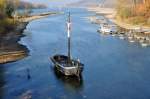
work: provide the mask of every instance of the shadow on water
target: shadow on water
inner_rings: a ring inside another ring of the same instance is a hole
[[[75,76],[71,76],[67,77],[69,76],[65,76],[60,72],[58,71],[56,67],[53,68],[53,69],[55,77],[66,86],[67,86],[72,89],[75,90],[79,90],[83,88],[83,78],[81,74],[80,78]]]
[[[4,94],[3,96],[4,92],[4,89],[3,88],[5,84],[4,77],[4,69],[3,65],[0,64],[0,99],[3,99]]]

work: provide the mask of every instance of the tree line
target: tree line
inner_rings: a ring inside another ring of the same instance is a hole
[[[15,29],[18,23],[18,21],[14,20],[13,16],[18,6],[19,2],[19,0],[0,0],[0,35],[4,34],[10,31]]]
[[[26,2],[19,0],[0,0],[0,35],[3,34],[4,34],[16,28],[16,26],[20,23],[17,19],[21,17],[25,17],[29,15],[32,10],[32,9],[41,8],[46,8],[46,6],[42,4],[32,4],[28,2]]]
[[[133,22],[135,24],[143,24],[150,25],[150,0],[117,0],[117,14],[119,19],[124,20],[128,19],[129,22]]]
[[[31,3],[19,0],[0,0],[0,17],[10,17],[10,18],[14,16],[12,15],[15,15],[16,10],[21,9],[23,9],[27,11],[27,10],[41,8],[46,8],[47,6],[43,4],[31,4]]]
[[[19,3],[19,0],[0,0],[0,16],[1,18],[6,17],[7,17],[11,18],[13,14],[17,8]]]

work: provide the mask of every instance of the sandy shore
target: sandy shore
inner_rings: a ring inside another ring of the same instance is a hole
[[[112,8],[107,8],[93,7],[89,7],[91,8],[87,8],[89,12],[90,11],[97,13],[95,14],[100,14],[107,18],[114,23],[121,27],[126,29],[130,29],[134,30],[139,29],[141,28],[141,26],[137,25],[133,25],[129,24],[116,20],[115,16],[116,18],[116,10]],[[150,31],[150,27],[142,26],[142,28],[143,31]]]
[[[132,42],[136,42],[138,43],[143,47],[145,47],[150,46],[150,27],[136,25],[128,24],[122,21],[118,21],[116,18],[116,10],[112,8],[104,8],[96,7],[92,7],[87,9],[89,10],[87,11],[91,11],[96,13],[96,15],[89,17],[90,21],[96,24],[100,24],[108,22],[107,20],[108,20],[120,27],[119,29],[118,27],[118,30],[119,32],[113,34],[113,36],[118,36],[119,38],[129,40],[127,41],[134,43]],[[103,17],[107,18],[102,20],[98,18],[98,16],[105,16]],[[111,32],[110,34],[112,35]]]
[[[60,13],[50,12],[46,12],[48,13],[44,13],[37,15],[30,16],[22,18],[19,18],[19,21],[24,22],[30,22],[30,21],[42,18],[48,17],[50,15],[55,15]]]
[[[105,8],[95,7],[86,8],[89,10],[87,11],[90,11],[94,12],[98,14],[102,14],[110,18],[115,18],[116,12],[116,10],[112,8]]]

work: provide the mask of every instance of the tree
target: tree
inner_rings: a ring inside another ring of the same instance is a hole
[[[12,13],[13,14],[15,10],[13,5],[11,3],[7,3],[7,5],[5,11],[5,12],[8,17],[12,17]]]
[[[7,0],[7,3],[5,8],[5,12],[8,17],[13,17],[13,14],[16,14],[17,8],[18,10],[19,0],[12,0],[14,1],[10,0]]]

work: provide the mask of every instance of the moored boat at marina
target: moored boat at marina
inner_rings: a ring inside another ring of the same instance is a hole
[[[100,31],[98,32],[109,34],[118,32],[117,31],[117,27],[113,25],[110,25],[106,23],[102,24],[101,23],[98,31]]]
[[[135,42],[133,37],[131,36],[128,37],[129,42],[131,42],[131,43]]]
[[[120,34],[119,37],[121,39],[125,39],[124,35],[122,34]]]

